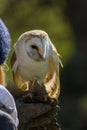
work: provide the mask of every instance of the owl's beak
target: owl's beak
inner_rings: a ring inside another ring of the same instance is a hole
[[[42,60],[45,60],[46,58],[46,46],[45,48],[44,44],[41,46],[37,47],[37,50],[38,54]]]
[[[44,60],[45,60],[45,55],[44,55],[38,51],[38,53],[41,59]]]

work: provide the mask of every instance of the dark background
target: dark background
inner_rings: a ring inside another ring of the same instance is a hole
[[[41,29],[46,31],[49,35],[52,41],[56,47],[58,51],[62,57],[63,65],[64,63],[64,68],[60,70],[61,88],[61,92],[59,100],[60,106],[61,108],[58,117],[58,119],[61,125],[62,129],[63,130],[87,130],[87,75],[87,23],[87,1],[85,0],[35,0],[0,0],[0,16],[7,26],[11,35],[12,42],[11,45],[11,49],[8,58],[7,63],[9,67],[10,68],[10,57],[12,52],[12,48],[14,44],[20,35],[21,34],[26,31],[34,29]],[[5,67],[6,76],[8,85],[9,86],[10,86],[12,90],[14,85],[12,78],[11,71],[9,68],[9,70]]]

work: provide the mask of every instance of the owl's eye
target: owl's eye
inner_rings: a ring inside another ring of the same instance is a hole
[[[31,45],[32,50],[33,49],[37,49],[37,46],[35,45]]]
[[[31,45],[32,50],[33,49],[36,49],[38,52],[39,48],[35,45]]]

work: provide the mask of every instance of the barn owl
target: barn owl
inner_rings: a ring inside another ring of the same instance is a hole
[[[59,71],[59,62],[62,66],[61,60],[59,58],[59,54],[56,49],[54,45],[52,43],[48,35],[45,31],[39,30],[32,30],[27,32],[26,32],[21,35],[18,39],[18,40],[14,46],[14,51],[11,58],[11,64],[13,75],[13,77],[14,81],[19,89],[26,91],[24,90],[29,90],[32,85],[33,81],[36,80],[45,87],[47,93],[51,98],[55,98],[59,97],[60,91]]]

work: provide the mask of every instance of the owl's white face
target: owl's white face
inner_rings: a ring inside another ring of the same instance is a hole
[[[30,58],[31,58],[36,61],[41,61],[45,60],[46,56],[46,46],[47,38],[46,37],[42,38],[36,37],[34,37],[28,40],[27,41],[25,44],[25,48],[26,52]],[[45,44],[44,45],[44,43],[45,43]]]

